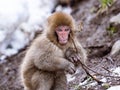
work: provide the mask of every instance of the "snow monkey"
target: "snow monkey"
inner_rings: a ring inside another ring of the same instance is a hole
[[[36,38],[28,50],[21,65],[21,68],[20,73],[22,81],[24,88],[24,90],[67,90],[67,82],[65,73],[67,72],[71,74],[75,73],[75,64],[79,59],[78,60],[78,56],[82,57],[80,59],[81,61],[85,61],[86,57],[85,51],[84,50],[78,41],[75,37],[74,32],[75,27],[73,18],[72,17],[72,16],[62,12],[55,12],[50,16],[48,17],[47,22],[46,28],[41,35]],[[74,52],[74,47],[73,40],[74,40],[79,52],[77,53]],[[67,52],[67,56],[65,56],[66,54]],[[71,37],[72,35],[72,39]]]

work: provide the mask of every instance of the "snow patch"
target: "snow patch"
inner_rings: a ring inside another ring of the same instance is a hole
[[[64,12],[68,14],[70,14],[72,11],[71,7],[67,6],[69,7],[63,7],[60,5],[56,7],[56,11],[60,11]]]
[[[120,90],[120,85],[116,86],[113,86],[106,90]]]
[[[113,75],[116,76],[120,76],[120,67],[118,67],[113,70]]]
[[[70,82],[74,80],[75,80],[75,76],[69,74],[65,75],[67,76],[67,81]]]
[[[41,29],[46,20],[46,19],[51,13],[54,7],[57,2],[56,0],[49,0],[51,1],[45,0],[0,0],[0,57],[3,61],[4,58],[1,56],[5,55],[6,56],[4,57],[13,55],[17,53],[18,53],[19,49],[21,49],[28,45],[30,41],[34,38],[35,32],[43,29]]]
[[[106,82],[107,82],[107,79],[105,78],[104,78],[99,81]]]

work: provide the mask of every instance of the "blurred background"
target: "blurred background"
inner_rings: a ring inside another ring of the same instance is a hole
[[[46,21],[47,17],[51,15],[54,12],[58,11],[62,11],[72,15],[76,22],[76,26],[78,30],[78,32],[76,32],[76,35],[83,46],[87,51],[88,53],[88,66],[92,69],[98,72],[104,74],[102,75],[98,75],[95,73],[90,71],[94,76],[101,80],[103,80],[104,84],[100,85],[85,74],[84,70],[81,69],[81,72],[77,72],[74,76],[68,76],[69,88],[69,90],[107,90],[105,89],[112,90],[119,90],[112,86],[117,85],[119,85],[116,87],[120,89],[120,81],[119,83],[120,78],[120,0],[0,0],[0,90],[23,90],[23,88],[20,82],[19,77],[19,66],[25,54],[27,49],[33,40],[47,27],[46,25]],[[111,75],[114,77],[106,77],[106,75]],[[82,31],[79,27],[79,26],[83,28]],[[119,77],[115,78],[115,76],[119,76]],[[81,25],[82,22],[82,27]]]

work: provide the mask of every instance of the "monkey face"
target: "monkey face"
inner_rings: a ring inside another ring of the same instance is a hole
[[[61,25],[62,26],[58,26],[55,30],[56,33],[58,38],[58,42],[62,45],[64,45],[68,42],[70,31],[70,27],[69,26]]]

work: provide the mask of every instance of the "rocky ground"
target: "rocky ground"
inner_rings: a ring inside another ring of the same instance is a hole
[[[98,83],[87,75],[86,75],[85,71],[81,68],[80,67],[80,72],[74,75],[75,77],[75,79],[69,82],[69,90],[105,90],[109,87],[115,85],[120,85],[120,78],[110,77],[110,75],[113,75],[112,70],[113,69],[119,67],[120,67],[120,53],[113,55],[110,54],[113,44],[118,40],[120,40],[120,31],[119,27],[120,27],[115,25],[116,30],[117,29],[115,33],[112,34],[109,30],[106,29],[110,27],[110,22],[109,22],[111,17],[119,13],[120,11],[120,1],[118,0],[113,6],[109,8],[109,10],[102,12],[103,13],[98,12],[99,7],[99,3],[98,0],[83,0],[80,2],[74,7],[73,8],[72,14],[78,24],[82,21],[84,25],[84,29],[80,32],[75,35],[77,35],[79,40],[87,51],[88,51],[88,57],[87,66],[93,70],[95,71],[95,73],[91,71],[88,69],[89,72],[95,77],[99,80],[105,81],[105,83]],[[4,62],[0,63],[0,90],[23,90],[23,88],[20,83],[19,74],[19,67],[22,60],[25,54],[27,46],[26,48],[22,50],[17,54],[11,57],[8,57]]]

